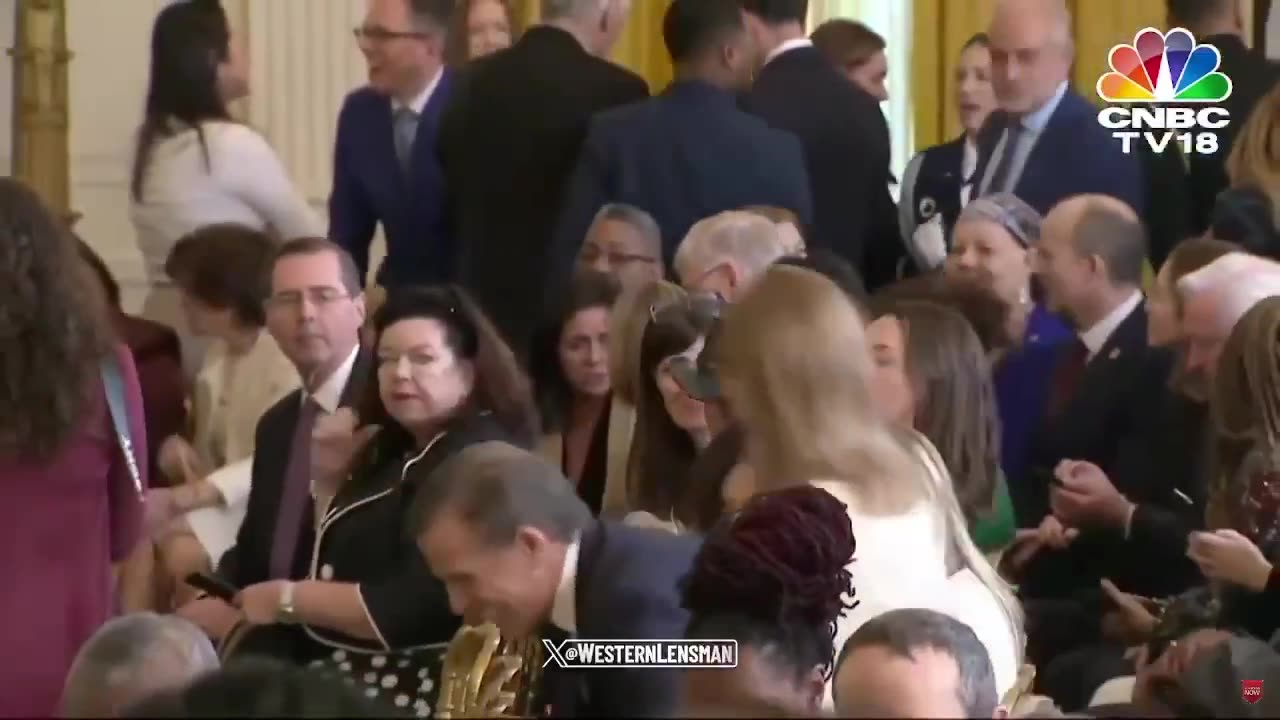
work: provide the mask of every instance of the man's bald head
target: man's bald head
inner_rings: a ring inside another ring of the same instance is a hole
[[[1041,226],[1041,239],[1035,248],[1035,270],[1051,307],[1075,320],[1081,329],[1088,327],[1098,319],[1093,316],[1106,299],[1140,286],[1146,255],[1146,231],[1140,219],[1128,205],[1111,197],[1099,195],[1079,195],[1062,201],[1049,212]]]
[[[1053,97],[1060,85],[1068,79],[1074,52],[1071,30],[1071,16],[1063,0],[998,0],[988,31],[992,63],[992,81],[1001,109],[1016,115],[1024,115],[1039,109]]]
[[[1187,343],[1186,370],[1203,374],[1212,379],[1223,346],[1240,319],[1257,304],[1267,298],[1280,295],[1280,263],[1243,253],[1231,253],[1180,279],[1177,287],[1184,304],[1182,331]]]

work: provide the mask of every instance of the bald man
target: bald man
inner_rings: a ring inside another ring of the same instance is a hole
[[[1068,196],[1089,193],[1113,196],[1140,213],[1144,210],[1144,183],[1138,155],[1125,155],[1118,142],[1097,122],[1097,108],[1070,89],[1068,83],[1074,55],[1069,16],[1063,0],[999,0],[989,28],[993,86],[999,103],[979,136],[979,162],[976,172],[979,194],[1011,191],[1043,214]]]
[[[1046,216],[1032,263],[1048,307],[1062,315],[1075,330],[1076,340],[1063,344],[1048,389],[1044,417],[1031,443],[1028,477],[1012,478],[1009,484],[1020,527],[1041,529],[1023,550],[1033,556],[1024,570],[1021,589],[1026,597],[1067,601],[1083,589],[1099,601],[1094,607],[1069,607],[1082,613],[1080,619],[1035,628],[1041,630],[1062,629],[1062,636],[1033,635],[1031,653],[1049,648],[1048,656],[1089,637],[1080,625],[1097,627],[1101,598],[1098,589],[1101,577],[1130,577],[1129,557],[1115,548],[1127,531],[1128,517],[1119,516],[1113,524],[1075,526],[1071,519],[1087,487],[1069,471],[1075,463],[1088,463],[1115,480],[1120,495],[1145,493],[1146,488],[1126,485],[1117,471],[1124,453],[1142,443],[1146,424],[1162,401],[1170,363],[1166,353],[1147,348],[1147,321],[1140,285],[1145,254],[1145,229],[1131,208],[1113,197],[1085,194],[1062,201]],[[1115,514],[1126,514],[1130,506],[1121,504]]]

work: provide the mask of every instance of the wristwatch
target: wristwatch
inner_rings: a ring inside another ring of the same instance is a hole
[[[277,618],[278,622],[285,624],[296,624],[298,619],[294,603],[294,596],[296,584],[293,582],[288,582],[283,587],[280,598],[280,603]]]

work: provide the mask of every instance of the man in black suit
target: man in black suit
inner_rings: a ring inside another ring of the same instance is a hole
[[[1235,137],[1262,96],[1280,80],[1280,64],[1269,61],[1263,52],[1247,47],[1244,38],[1244,19],[1241,4],[1235,0],[1167,0],[1166,4],[1169,27],[1183,27],[1190,31],[1199,43],[1213,45],[1220,51],[1221,63],[1218,70],[1232,80],[1232,95],[1219,105],[1230,112],[1230,124],[1218,131],[1219,151],[1210,155],[1194,154],[1189,156],[1190,234],[1199,234],[1208,229],[1215,200],[1219,192],[1228,186],[1225,164]]]
[[[664,258],[669,267],[680,241],[695,223],[711,215],[752,205],[778,206],[793,211],[806,225],[811,221],[812,205],[800,144],[793,135],[774,129],[738,109],[733,92],[748,85],[751,70],[750,41],[735,0],[673,0],[663,22],[663,39],[674,63],[676,79],[668,89],[652,100],[600,114],[593,122],[572,180],[556,240],[562,278],[576,255],[596,211],[610,202],[625,202],[647,211],[658,223],[662,233]]]
[[[538,636],[548,639],[682,639],[688,618],[681,606],[677,584],[690,568],[699,543],[688,536],[595,520],[573,487],[558,470],[534,454],[497,442],[471,446],[443,465],[419,491],[411,517],[417,522],[417,542],[434,574],[446,583],[452,609],[471,624],[494,622],[508,639]],[[668,669],[601,668],[577,671],[552,665],[544,677],[543,695],[551,717],[671,717],[679,698],[679,671]]]
[[[896,261],[903,253],[898,228],[895,204],[889,191],[891,154],[889,127],[876,99],[842,75],[804,36],[808,0],[739,0],[758,52],[757,63],[760,67],[753,86],[744,99],[744,107],[774,127],[794,133],[803,144],[809,182],[813,195],[814,217],[808,245],[833,250],[861,272],[871,289],[894,281]]]
[[[288,241],[275,253],[266,303],[266,327],[303,378],[303,387],[283,398],[264,413],[256,428],[251,487],[246,513],[235,544],[217,563],[216,574],[232,587],[243,588],[270,580],[290,581],[308,576],[316,515],[310,482],[311,429],[320,415],[330,413],[356,400],[352,379],[359,377],[359,333],[365,318],[362,277],[350,255],[334,243],[315,237]],[[179,614],[203,627],[213,638],[221,639],[239,619],[240,613],[218,598],[203,597],[180,609]],[[291,600],[282,596],[282,607]]]
[[[648,97],[648,87],[640,77],[604,59],[615,42],[629,14],[630,0],[542,0],[542,23],[530,29],[511,47],[473,64],[464,73],[439,131],[440,152],[459,258],[458,281],[470,291],[518,353],[523,353],[539,321],[556,218],[564,200],[564,185],[579,152],[591,116],[601,110]]]

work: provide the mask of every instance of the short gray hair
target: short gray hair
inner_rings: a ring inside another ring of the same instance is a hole
[[[716,263],[731,259],[741,265],[750,276],[757,276],[785,254],[775,223],[752,212],[734,210],[723,212],[699,221],[688,232],[676,252],[674,262],[675,268],[682,276],[687,270],[708,268]]]
[[[1268,297],[1280,296],[1280,263],[1246,253],[1233,252],[1182,278],[1178,283],[1178,290],[1185,305],[1194,302],[1210,302],[1215,304],[1214,315],[1218,329],[1225,333],[1230,332],[1243,316],[1257,304]]]
[[[142,612],[115,618],[99,628],[80,650],[67,676],[61,703],[61,716],[70,718],[113,716],[123,708],[156,693],[181,687],[204,673],[216,670],[219,666],[218,657],[209,639],[197,626],[181,618]]]
[[[1038,211],[1012,193],[997,193],[979,197],[966,204],[960,214],[956,224],[970,220],[980,220],[993,223],[1001,227],[1013,237],[1016,242],[1024,248],[1029,248],[1038,243],[1043,219]]]
[[[599,223],[606,221],[612,221],[624,223],[630,226],[643,236],[648,245],[648,249],[657,257],[662,254],[662,239],[660,227],[651,214],[633,205],[622,203],[609,203],[600,208],[594,217],[588,232]]]

